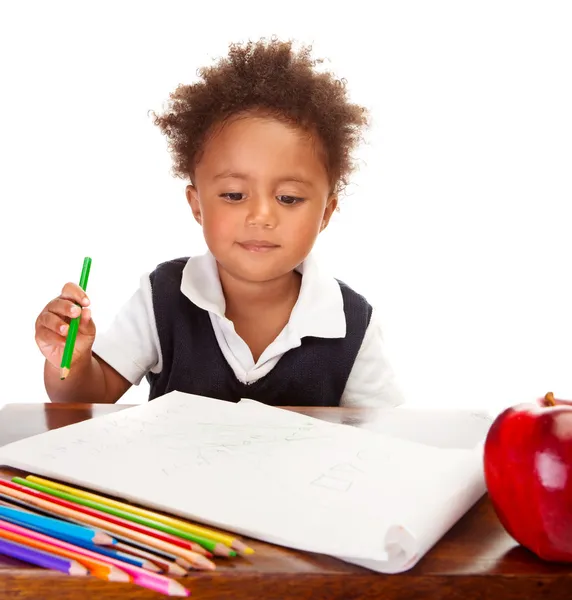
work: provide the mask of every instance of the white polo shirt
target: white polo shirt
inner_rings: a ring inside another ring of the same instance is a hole
[[[208,312],[217,341],[224,356],[238,380],[246,384],[254,382],[265,375],[273,368],[284,353],[301,345],[302,338],[309,336],[325,338],[345,337],[346,322],[341,291],[336,279],[321,269],[312,254],[297,269],[302,275],[300,293],[287,325],[255,362],[247,344],[235,331],[233,322],[225,317],[225,301],[214,257],[208,252],[189,259],[182,273],[181,292],[199,307]],[[162,369],[162,357],[153,308],[150,279],[148,273],[141,277],[139,288],[122,308],[107,331],[96,336],[93,351],[133,384],[138,385],[148,372],[159,373]],[[341,406],[396,406],[404,401],[384,352],[381,328],[374,309],[370,322],[341,399]]]

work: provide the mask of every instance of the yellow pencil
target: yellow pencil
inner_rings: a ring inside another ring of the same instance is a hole
[[[206,537],[219,542],[236,550],[239,554],[246,555],[254,553],[254,550],[233,536],[224,533],[151,511],[130,505],[79,489],[61,484],[32,475],[25,477],[30,481],[83,498],[102,503],[108,506],[131,512],[133,514],[149,518],[174,527],[177,527],[185,531]]]

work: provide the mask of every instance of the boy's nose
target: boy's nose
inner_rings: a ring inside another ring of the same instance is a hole
[[[277,224],[277,209],[275,198],[258,197],[256,198],[252,198],[248,205],[248,212],[246,220],[247,226],[253,227],[274,228]]]

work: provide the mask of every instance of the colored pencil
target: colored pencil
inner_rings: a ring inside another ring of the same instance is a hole
[[[227,546],[232,548],[241,554],[251,554],[255,551],[236,538],[222,532],[201,526],[179,519],[138,507],[137,507],[96,494],[32,475],[29,475],[25,478],[29,481],[83,498],[97,502],[144,517],[157,521],[210,540],[218,541]]]
[[[161,556],[154,553],[146,551],[128,544],[119,542],[113,547],[132,555],[147,559],[158,566],[164,571],[174,576],[183,576],[187,574],[187,569],[177,563],[173,560],[166,559]]]
[[[221,556],[234,556],[237,554],[226,546],[209,539],[194,535],[151,519],[146,518],[124,510],[115,508],[105,504],[80,497],[70,493],[61,491],[54,488],[37,483],[28,479],[23,479],[15,476],[11,481],[50,495],[103,512],[147,527],[156,530],[169,534],[178,538],[193,541]],[[173,543],[180,545],[172,540],[169,540]]]
[[[92,544],[88,542],[81,541],[66,540],[59,538],[57,538],[78,547],[93,552],[105,557],[113,558],[131,565],[150,570],[154,572],[159,572],[161,569],[149,561],[127,553],[122,552],[116,549],[116,545],[112,546],[100,546]]]
[[[118,543],[129,546],[133,549],[142,550],[160,557],[168,561],[174,562],[182,567],[186,572],[194,567],[188,560],[179,554],[174,554],[162,548],[161,549],[127,537],[121,536],[120,534],[114,533],[115,537],[118,541]]]
[[[234,549],[241,554],[251,554],[255,551],[242,542],[237,538],[222,532],[152,511],[131,505],[83,490],[75,488],[32,475],[28,475],[25,479],[56,489],[73,494],[80,497],[92,500],[145,517],[179,528],[190,533],[195,533],[200,536],[213,540],[218,541]]]
[[[37,549],[46,551],[58,555],[73,559],[86,567],[92,575],[104,580],[109,581],[127,582],[131,579],[124,570],[119,569],[108,562],[100,559],[94,559],[73,550],[63,548],[61,545],[68,543],[20,527],[6,522],[0,522],[0,538],[6,539],[12,541]],[[52,542],[44,541],[44,539],[54,541]],[[68,545],[73,548],[72,544]]]
[[[0,481],[0,486],[5,494],[23,500],[32,504],[49,510],[58,515],[67,516],[80,522],[100,528],[113,533],[117,533],[133,540],[140,541],[149,546],[159,549],[164,549],[187,560],[194,568],[213,570],[217,567],[205,556],[176,546],[155,538],[126,528],[57,504],[53,502],[53,497],[15,483],[6,481]]]
[[[130,565],[113,558],[102,558],[99,552],[94,552],[45,535],[30,531],[18,526],[6,523],[0,522],[0,538],[8,534],[23,538],[27,536],[29,546],[34,544],[52,546],[51,551],[57,554],[67,553],[77,555],[72,557],[89,568],[89,563],[100,563],[109,568],[113,568],[125,575],[127,581],[131,579],[134,583],[143,587],[164,593],[168,590],[175,590],[179,593],[170,595],[188,595],[187,590],[178,584],[173,587],[173,581],[165,576],[150,572],[139,567]]]
[[[65,379],[69,373],[72,360],[81,314],[80,317],[74,318],[70,320],[67,336],[60,367],[60,379]],[[79,286],[85,291],[86,290],[92,261],[90,257],[85,257],[83,263]]]
[[[163,569],[160,567],[153,561],[137,556],[130,552],[125,552],[115,548],[111,549],[105,548],[106,555],[116,559],[139,567],[154,572],[159,572]],[[96,547],[92,550],[97,553],[101,553],[101,547]]]
[[[94,537],[94,533],[105,539],[112,540],[115,545],[115,540],[106,534],[78,526],[70,524],[52,517],[45,517],[26,511],[0,506],[0,521],[6,521],[26,528],[36,532],[44,534],[93,551],[98,552],[102,555],[118,559],[131,564],[157,572],[161,570],[153,563],[145,559],[128,553],[115,550],[113,546],[102,547],[92,542],[90,538]],[[66,535],[68,531],[61,527],[44,527],[42,523],[47,521],[53,522],[62,526],[73,527],[91,532],[91,536],[82,538]],[[40,526],[37,525],[39,519]]]
[[[175,537],[167,540],[176,545],[181,545],[177,539],[182,539],[197,543],[215,553],[224,556],[232,556],[237,554],[226,546],[217,542],[196,536],[157,521],[136,515],[127,511],[115,508],[102,503],[90,500],[40,484],[30,480],[14,477],[11,482],[34,489],[39,492],[65,500],[76,505],[81,505],[97,511],[99,518],[106,518],[100,514],[104,513],[144,526],[148,529],[143,533],[157,537],[157,530]],[[120,523],[126,527],[133,527],[129,524]]]
[[[49,492],[47,487],[29,483],[25,480],[15,477],[11,482],[18,484],[45,495],[43,498],[65,507],[94,516],[141,533],[155,537],[164,541],[207,556],[212,557],[211,553],[198,544],[183,539],[171,534],[119,517],[113,515],[105,511],[88,507],[84,504],[73,501],[63,499],[59,492],[57,495]]]
[[[0,539],[0,554],[8,556],[45,568],[56,570],[70,575],[81,576],[88,574],[88,569],[73,559],[69,559],[21,544]]]
[[[84,539],[76,538],[62,534],[57,530],[53,533],[49,530],[32,525],[25,521],[17,519],[13,519],[4,515],[0,515],[0,523],[6,522],[20,526],[35,532],[44,534],[80,547],[97,552],[103,556],[115,558],[134,565],[154,571],[161,570],[154,564],[135,556],[115,550],[115,546],[103,546],[95,544]]]
[[[15,508],[0,506],[0,518],[28,528],[73,543],[76,541],[83,541],[93,544],[112,544],[114,540],[108,535],[90,528],[73,524],[67,523],[55,518],[32,514]]]
[[[119,539],[125,545],[132,549],[131,551],[139,550],[156,556],[160,556],[163,560],[176,563],[182,567],[185,571],[189,570],[192,566],[188,561],[181,557],[168,552],[162,549],[153,548],[141,542],[137,542],[114,532],[114,543],[117,541],[116,547],[119,543]],[[7,495],[2,493],[0,488],[0,505],[16,506],[25,511],[48,516],[54,516],[53,512]],[[69,516],[57,515],[57,518],[71,523],[80,524],[82,522],[70,518]],[[111,532],[101,529],[99,530],[110,535]]]

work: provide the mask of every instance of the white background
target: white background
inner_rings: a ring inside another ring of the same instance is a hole
[[[352,99],[371,109],[373,122],[353,186],[316,249],[335,274],[366,295],[382,316],[388,351],[409,402],[426,405],[489,406],[519,402],[553,390],[560,397],[572,397],[571,235],[572,191],[572,7],[568,1],[442,1],[346,2],[161,1],[67,2],[0,2],[0,153],[2,316],[0,356],[4,371],[0,403],[47,401],[42,382],[42,358],[34,343],[34,318],[67,280],[78,281],[84,255],[94,258],[89,287],[95,322],[101,331],[137,286],[140,275],[163,260],[204,251],[203,240],[184,198],[184,182],[173,178],[165,141],[147,111],[159,109],[177,84],[194,82],[197,68],[226,52],[228,43],[272,35],[312,44],[315,56],[330,58],[328,68],[348,80]],[[125,395],[124,402],[144,401],[147,391],[145,382]]]

